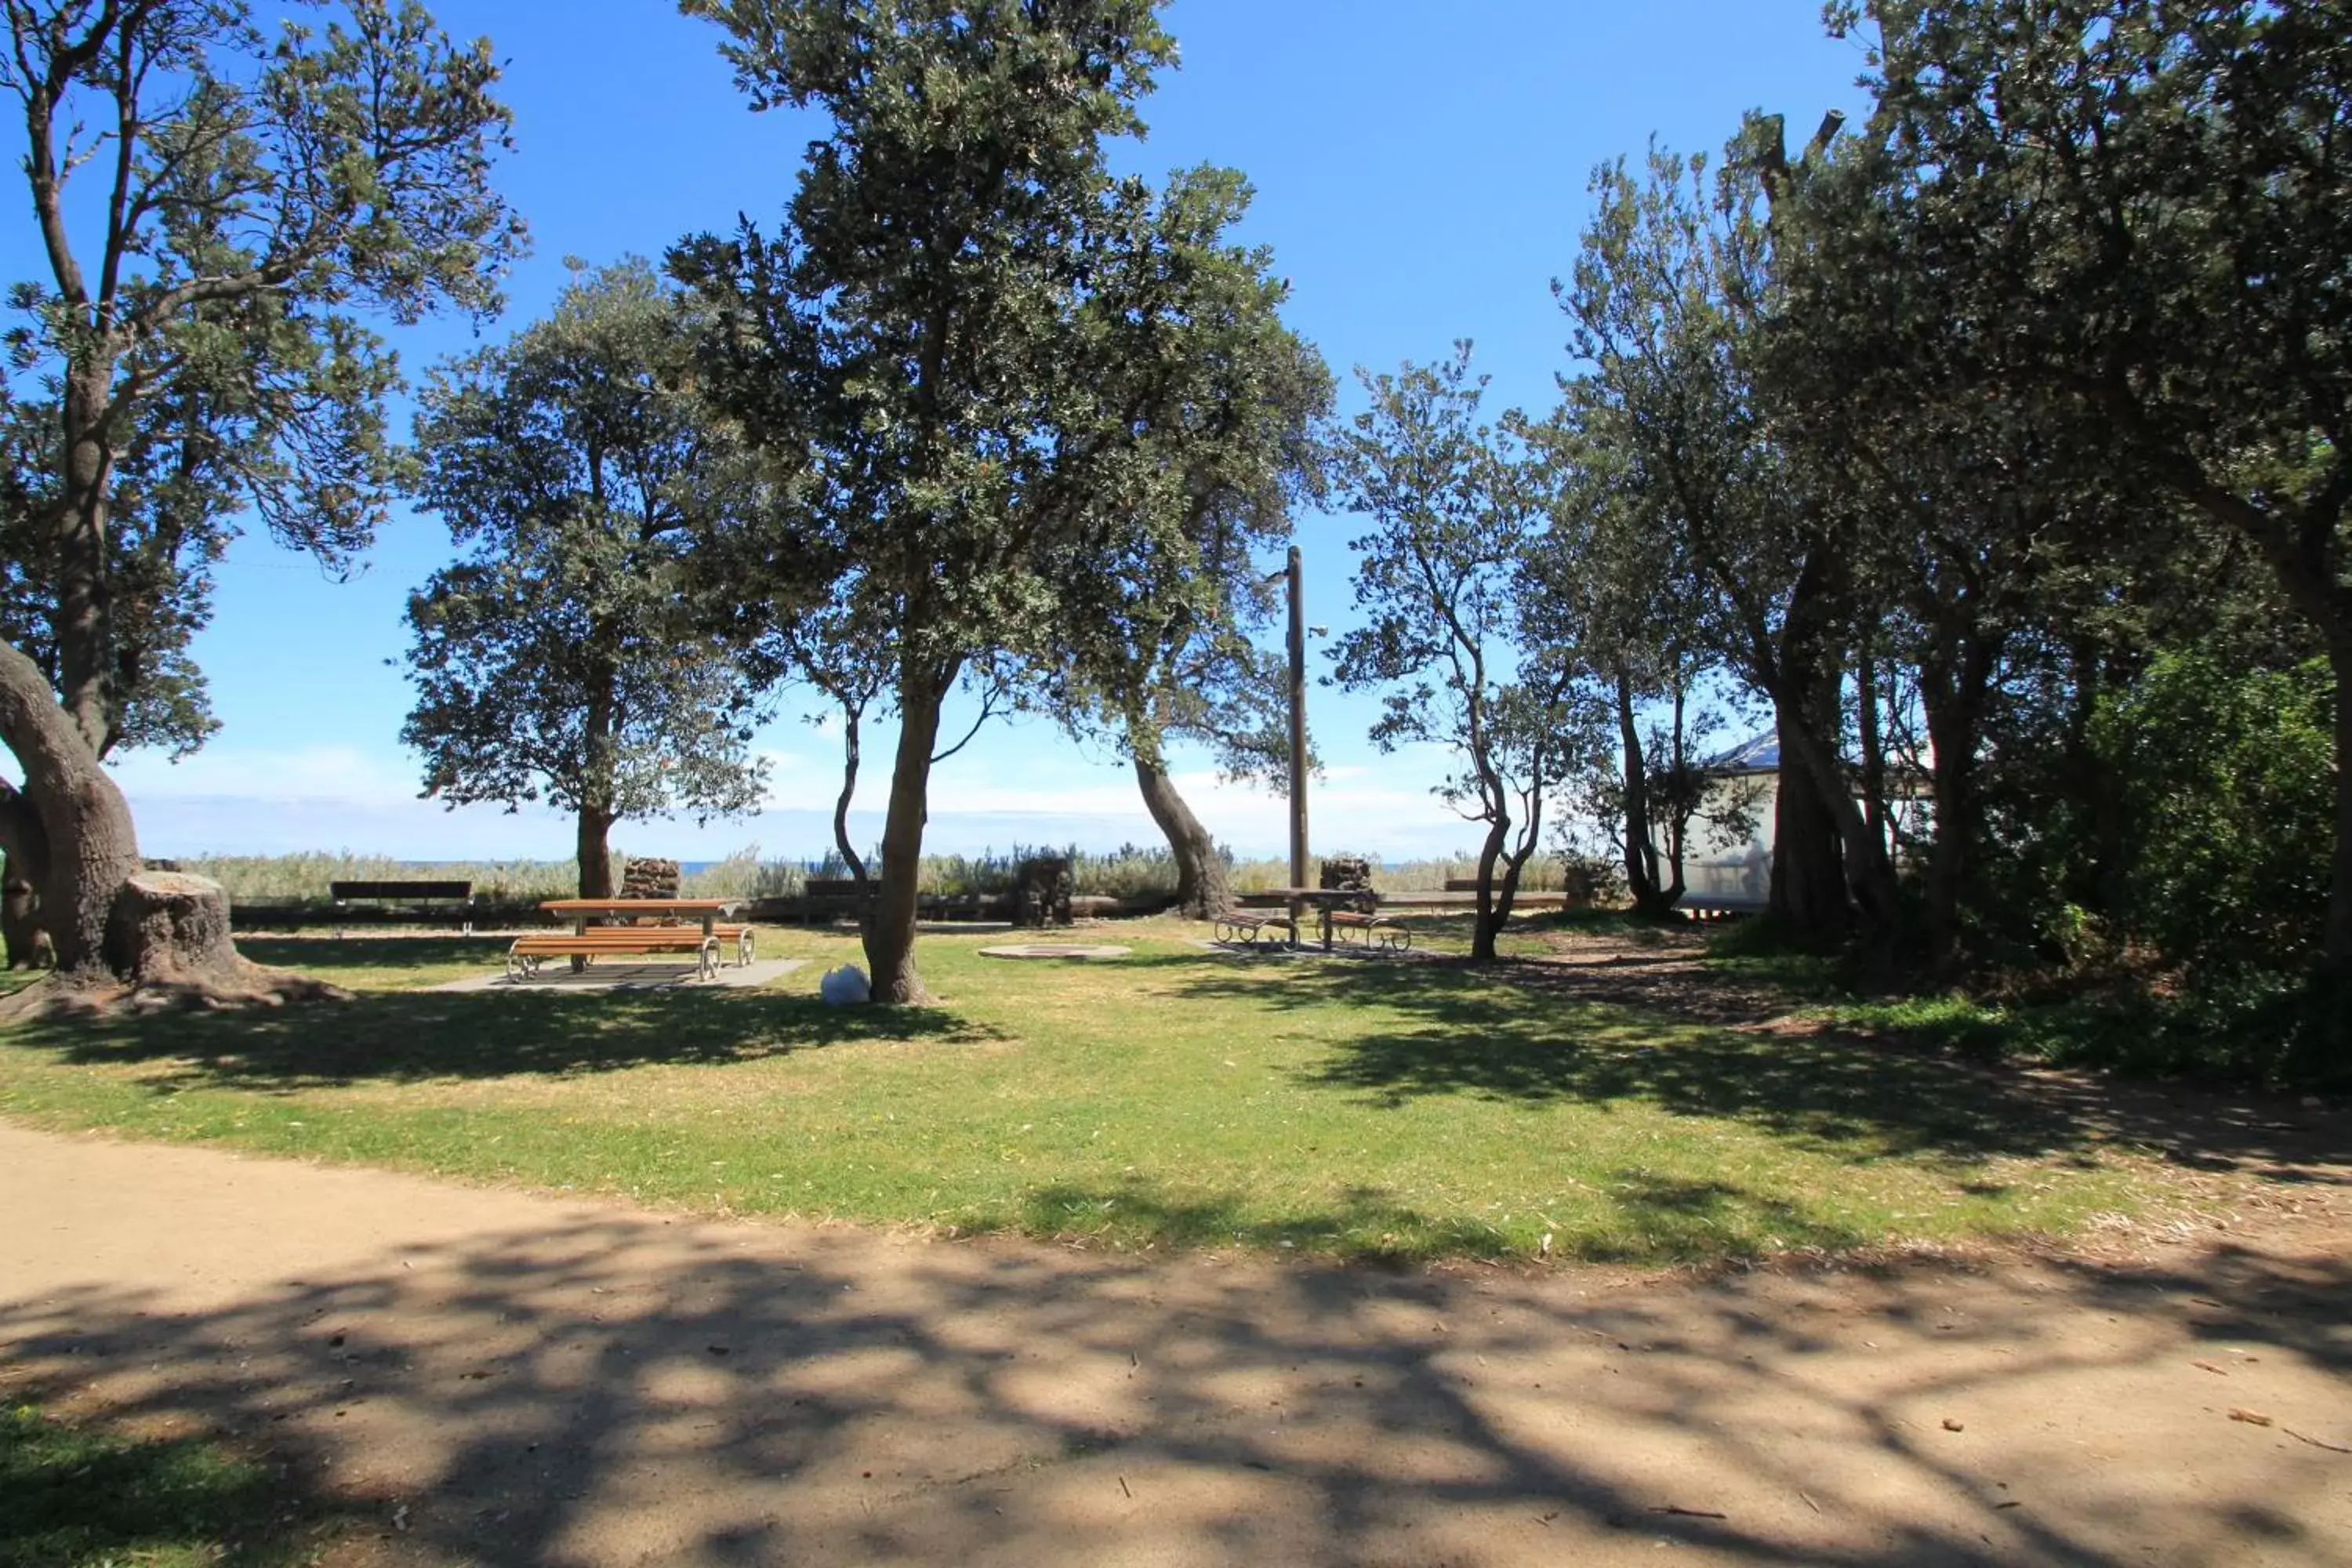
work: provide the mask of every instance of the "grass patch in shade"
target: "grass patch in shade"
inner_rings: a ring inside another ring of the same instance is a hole
[[[281,1568],[315,1560],[320,1527],[310,1509],[289,1502],[272,1469],[202,1439],[131,1440],[51,1418],[29,1405],[0,1405],[0,1568]]]

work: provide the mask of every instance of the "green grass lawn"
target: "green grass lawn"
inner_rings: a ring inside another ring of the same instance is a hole
[[[761,952],[814,961],[770,991],[591,995],[429,994],[412,987],[497,966],[499,942],[367,939],[248,942],[246,952],[360,990],[360,1001],[266,1012],[17,1026],[0,1039],[0,1112],[37,1125],[191,1141],[727,1211],[1087,1237],[1126,1247],[1244,1244],[1359,1256],[1533,1255],[1650,1263],[2075,1228],[2095,1214],[2133,1211],[2160,1182],[2160,1167],[2005,1075],[1934,1055],[1707,1026],[1545,994],[1443,963],[1234,959],[1200,949],[1202,928],[1153,921],[1115,930],[1133,957],[1089,966],[982,959],[982,938],[928,937],[920,959],[940,1006],[903,1012],[826,1009],[814,995],[823,968],[859,958],[854,941],[824,933],[763,931]]]
[[[0,1568],[272,1568],[313,1561],[318,1525],[309,1508],[291,1501],[272,1469],[198,1439],[133,1441],[52,1419],[29,1405],[0,1405]]]

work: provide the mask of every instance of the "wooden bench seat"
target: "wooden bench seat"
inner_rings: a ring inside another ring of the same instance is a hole
[[[1296,943],[1297,927],[1286,914],[1230,909],[1217,915],[1213,923],[1214,940],[1220,942],[1254,942],[1263,940],[1265,930],[1270,927],[1283,932],[1283,940]]]
[[[506,966],[509,980],[518,982],[536,973],[545,959],[572,958],[592,963],[595,958],[627,955],[691,954],[700,978],[714,977],[719,967],[719,942],[716,936],[705,937],[699,927],[668,926],[665,927],[595,927],[583,932],[563,931],[533,932],[517,939],[509,951]]]
[[[730,948],[734,951],[736,966],[747,966],[753,962],[755,943],[754,928],[748,924],[714,924],[712,932],[722,955]],[[638,931],[654,930],[660,931],[683,930],[699,933],[699,925],[687,925],[683,922],[665,921],[657,925],[614,928],[592,928],[592,931],[615,929]]]
[[[1327,916],[1335,936],[1350,931],[1361,932],[1364,942],[1390,951],[1403,951],[1411,946],[1411,933],[1407,929],[1386,916],[1344,910],[1332,910]]]

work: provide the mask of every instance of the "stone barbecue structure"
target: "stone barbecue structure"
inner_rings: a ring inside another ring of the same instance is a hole
[[[1075,874],[1070,860],[1064,858],[1037,858],[1023,861],[1018,869],[1013,895],[1013,924],[1026,930],[1074,924]]]
[[[628,899],[673,900],[680,897],[682,872],[679,862],[672,859],[631,857],[627,860],[618,897]]]

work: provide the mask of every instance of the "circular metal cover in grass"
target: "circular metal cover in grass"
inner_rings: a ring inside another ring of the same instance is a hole
[[[1087,960],[1114,959],[1129,955],[1132,949],[1121,946],[1062,943],[1022,943],[985,947],[979,950],[981,955],[995,958],[1019,960]]]

